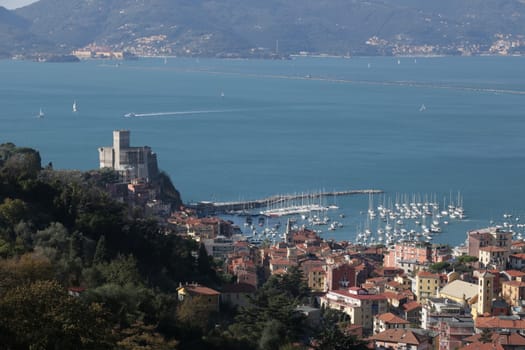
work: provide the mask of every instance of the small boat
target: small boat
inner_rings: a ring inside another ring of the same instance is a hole
[[[127,113],[123,116],[128,118],[132,117],[135,117],[136,115],[135,113],[132,112],[128,113]]]
[[[39,118],[43,118],[45,115],[41,107],[37,116]]]
[[[72,111],[75,112],[77,112],[78,111],[77,106],[76,100],[74,100],[72,107]]]
[[[426,110],[426,106],[423,104],[422,104],[419,109],[420,112],[422,112]]]

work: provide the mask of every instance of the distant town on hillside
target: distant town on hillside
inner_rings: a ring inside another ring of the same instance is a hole
[[[465,1],[444,0],[436,2],[409,0],[398,1],[388,0],[355,1],[335,0],[330,1],[308,0],[299,2],[240,0],[230,0],[218,2],[202,0],[189,2],[180,0],[125,1],[40,0],[28,6],[11,11],[0,7],[0,57],[32,58],[46,55],[62,55],[85,51],[91,47],[103,47],[112,52],[125,52],[140,56],[175,56],[285,58],[292,54],[349,56],[366,55],[475,55],[479,54],[520,55],[525,52],[525,4],[518,0],[491,1],[487,0]]]

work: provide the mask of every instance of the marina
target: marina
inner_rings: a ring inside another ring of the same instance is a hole
[[[156,150],[160,168],[169,175],[185,203],[211,202],[224,204],[219,213],[250,233],[243,210],[251,213],[255,230],[259,231],[279,225],[278,232],[283,232],[288,218],[297,220],[290,224],[322,231],[323,238],[356,242],[358,234],[371,230],[366,242],[378,241],[382,229],[383,242],[387,241],[386,228],[391,227],[391,239],[402,238],[402,230],[420,232],[419,238],[425,240],[423,225],[430,230],[433,220],[439,220],[441,232],[431,232],[432,242],[456,245],[464,242],[466,231],[506,223],[518,231],[516,218],[525,218],[523,178],[525,174],[523,133],[524,83],[523,59],[519,57],[420,57],[415,65],[408,59],[397,65],[394,57],[374,57],[345,59],[297,57],[291,60],[229,60],[172,58],[164,65],[162,60],[148,59],[121,62],[118,70],[114,64],[88,61],[73,65],[44,65],[36,62],[18,61],[0,61],[0,71],[6,83],[0,86],[5,101],[1,114],[3,140],[39,150],[44,165],[52,162],[54,168],[87,170],[99,167],[97,148],[107,142],[107,131],[125,129],[133,133],[133,143],[149,146]],[[277,193],[297,193],[346,188],[378,188],[386,193],[373,195],[375,217],[370,219],[368,194],[308,199],[265,201]],[[407,219],[401,209],[412,212],[411,203],[438,202],[434,215]],[[457,191],[461,193],[464,211],[438,218],[452,204],[457,207]],[[178,112],[179,114],[124,118],[126,113],[145,114]],[[385,209],[386,221],[382,221],[378,205]],[[78,111],[72,119],[72,105],[75,100]],[[41,107],[46,116],[35,121]],[[263,198],[262,203],[251,204],[253,198]],[[501,218],[504,213],[512,215],[512,220]],[[214,206],[204,203],[204,208],[216,210]],[[258,216],[264,216],[264,224],[259,225]],[[450,203],[450,191],[455,199]]]
[[[188,206],[196,210],[201,216],[225,214],[240,214],[248,215],[259,214],[267,216],[283,216],[329,209],[324,207],[320,203],[313,203],[313,199],[321,199],[327,197],[332,197],[362,194],[367,194],[371,195],[384,193],[382,190],[374,189],[362,189],[360,190],[352,190],[325,192],[317,192],[271,196],[266,198],[253,200],[224,202],[220,202],[202,201],[197,203],[193,203]],[[253,209],[264,208],[266,209],[258,213],[253,211]]]

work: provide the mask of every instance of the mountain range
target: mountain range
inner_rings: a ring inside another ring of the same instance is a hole
[[[525,0],[300,0],[118,0],[42,0],[25,7],[10,11],[0,7],[0,55],[5,57],[41,53],[65,54],[88,45],[130,52],[140,55],[182,55],[224,57],[279,57],[298,53],[342,55],[464,54],[491,53],[517,54],[525,53]]]

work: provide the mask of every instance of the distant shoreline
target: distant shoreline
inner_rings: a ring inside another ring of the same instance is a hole
[[[482,53],[467,55],[456,55],[436,54],[420,55],[416,54],[412,55],[345,55],[325,54],[321,53],[313,54],[290,54],[285,56],[275,57],[259,56],[255,57],[247,56],[218,57],[214,56],[188,56],[166,55],[151,56],[147,55],[135,55],[139,59],[189,59],[187,58],[200,59],[241,60],[277,60],[301,58],[320,58],[343,59],[378,58],[378,57],[393,58],[432,58],[455,57],[462,57],[466,58],[473,57],[525,57],[525,54],[514,54],[504,55],[498,54]],[[71,56],[69,55],[62,55],[56,54],[44,53],[42,54],[36,54],[32,56],[13,55],[12,57],[0,57],[0,60],[12,60],[46,62],[46,60],[39,60],[39,58],[48,57]],[[78,60],[80,61],[128,61],[126,59],[98,58],[84,58]]]

